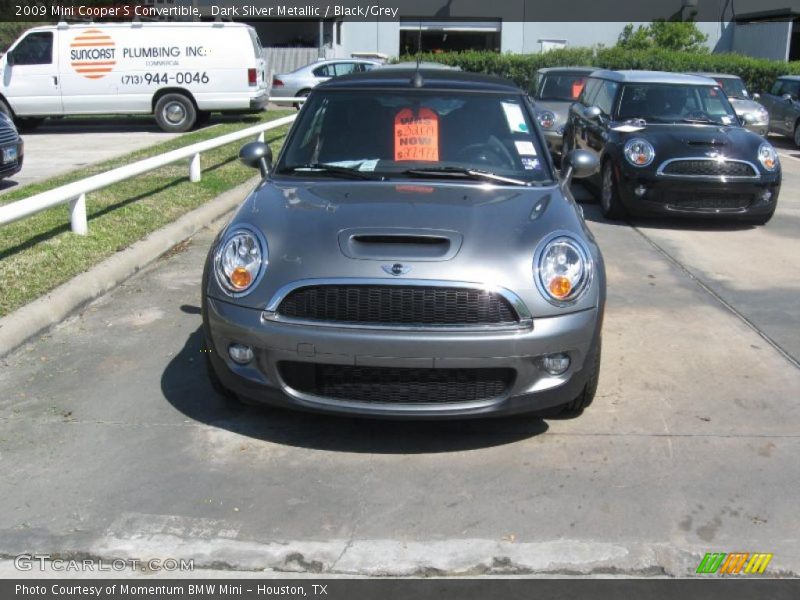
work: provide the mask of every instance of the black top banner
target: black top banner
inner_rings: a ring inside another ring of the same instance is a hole
[[[795,0],[496,0],[370,0],[174,0],[170,2],[101,0],[32,2],[17,0],[0,0],[0,21],[48,21],[181,20],[229,19],[246,21],[269,20],[349,20],[372,21],[428,20],[445,21],[450,20],[469,21],[492,20],[524,22],[647,22],[658,19],[727,22],[738,20],[765,20],[800,18],[800,3]]]

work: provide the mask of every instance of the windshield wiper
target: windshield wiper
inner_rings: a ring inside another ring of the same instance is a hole
[[[702,123],[719,125],[723,123],[717,121],[710,118],[700,117],[694,118],[683,118],[679,119],[680,122],[691,123]]]
[[[295,165],[283,168],[279,173],[287,173],[306,172],[326,174],[339,177],[344,177],[353,179],[374,180],[376,177],[365,172],[360,171],[356,168],[345,167],[320,163],[311,163],[307,164]]]
[[[435,176],[468,178],[469,179],[494,181],[516,185],[525,186],[530,186],[532,183],[523,180],[505,177],[488,171],[478,170],[459,167],[424,167],[410,169],[403,171],[404,174],[409,175]]]

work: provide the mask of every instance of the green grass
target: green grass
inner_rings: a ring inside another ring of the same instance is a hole
[[[88,236],[79,236],[70,231],[68,205],[63,205],[0,228],[0,316],[4,316],[54,288],[186,213],[255,175],[255,171],[242,165],[236,157],[243,140],[200,155],[203,169],[201,183],[188,182],[188,159],[161,168],[87,195]],[[278,110],[238,122],[223,123],[181,136],[161,144],[19,189],[0,196],[0,204],[6,204],[128,163],[280,117],[294,114],[294,110]],[[265,136],[275,152],[280,148],[288,127],[265,132]]]

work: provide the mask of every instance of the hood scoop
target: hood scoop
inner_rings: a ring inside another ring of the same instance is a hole
[[[709,138],[711,139],[704,139],[690,140],[687,142],[689,146],[696,147],[723,147],[729,144],[725,139],[722,139]]]
[[[460,233],[445,230],[385,228],[346,229],[339,233],[338,240],[341,251],[345,256],[355,259],[388,260],[441,261],[451,259],[457,254],[463,241],[463,237]]]

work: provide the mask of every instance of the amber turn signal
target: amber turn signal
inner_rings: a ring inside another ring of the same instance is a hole
[[[566,298],[569,294],[572,288],[570,281],[567,277],[561,276],[555,276],[549,283],[548,287],[551,294],[555,297],[561,299]]]
[[[245,268],[240,266],[235,268],[231,274],[230,279],[231,282],[236,288],[243,289],[248,287],[252,281],[252,277],[249,271]]]

